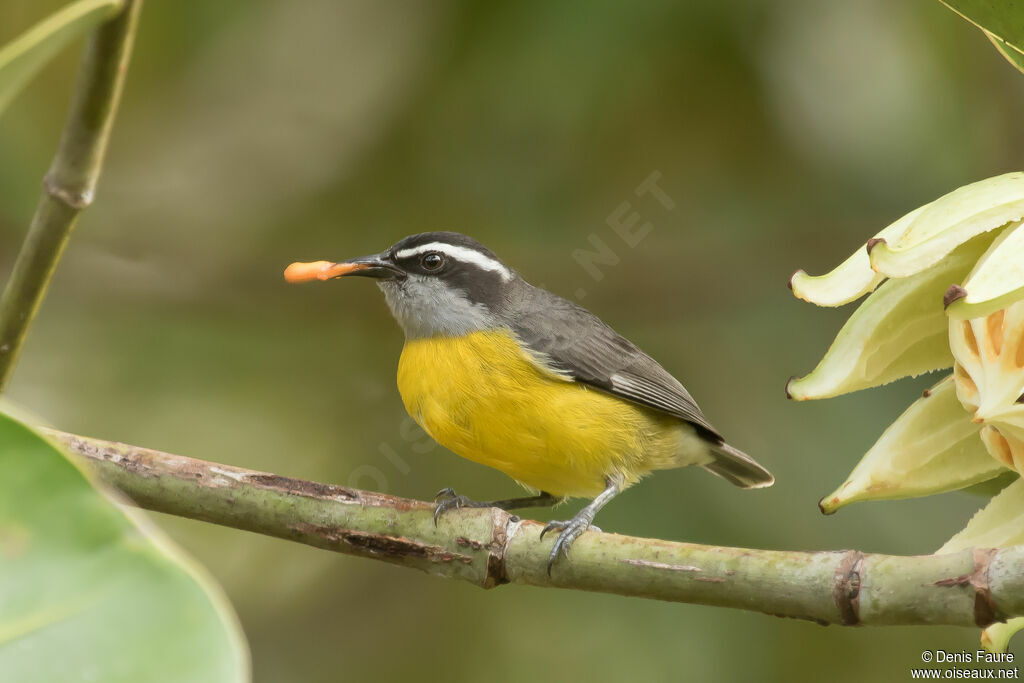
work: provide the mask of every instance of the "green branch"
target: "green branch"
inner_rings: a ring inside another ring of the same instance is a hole
[[[43,183],[44,190],[8,283],[0,299],[0,391],[10,377],[30,324],[44,297],[50,280],[79,215],[92,201],[124,81],[142,0],[126,0],[123,11],[96,29],[89,39],[82,60],[66,124],[56,154]]]
[[[578,538],[567,561],[560,561],[549,577],[546,564],[552,540],[539,540],[540,523],[523,521],[499,509],[464,509],[447,513],[435,527],[429,503],[326,484],[304,481],[56,431],[43,430],[72,453],[82,456],[101,479],[143,508],[273,536],[343,553],[381,560],[489,588],[506,583],[565,588],[743,609],[828,624],[875,625],[944,624],[978,627],[1024,613],[1024,547],[975,549],[949,555],[908,557],[867,554],[857,551],[797,552],[715,547],[590,532]]]

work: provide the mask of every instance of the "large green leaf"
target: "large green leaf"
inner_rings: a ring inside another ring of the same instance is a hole
[[[992,41],[1001,54],[1005,57],[1017,68],[1023,70],[1024,58],[1024,8],[1019,3],[1002,0],[939,0],[944,4],[981,29]]]
[[[994,46],[1015,68],[1024,73],[1024,53],[1019,52],[992,34],[986,32],[987,36]]]
[[[234,614],[216,587],[153,530],[145,529],[92,487],[86,476],[47,440],[6,415],[0,415],[0,680],[9,683],[49,683],[67,681],[101,681],[105,683],[186,682],[228,683],[248,680],[248,653]]]
[[[0,113],[17,93],[43,65],[65,46],[93,26],[117,14],[123,4],[121,0],[79,0],[66,6],[34,26],[0,49]]]

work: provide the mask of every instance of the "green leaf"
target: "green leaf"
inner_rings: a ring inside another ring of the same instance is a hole
[[[945,5],[982,30],[990,39],[1000,52],[1016,67],[1020,70],[1024,53],[1024,12],[1017,3],[997,0],[939,0]]]
[[[116,15],[123,5],[122,0],[77,0],[51,15],[0,49],[0,111],[1,113],[24,85],[60,50],[92,27]]]
[[[827,515],[852,502],[872,500],[897,499],[929,495],[971,486],[998,476],[1008,470],[989,454],[979,435],[980,425],[973,423],[970,414],[964,410],[957,397],[953,376],[949,376],[938,383],[923,397],[912,404],[883,434],[857,465],[845,483],[818,504]]]
[[[44,438],[9,417],[0,414],[0,669],[4,681],[27,683],[77,680],[134,683],[151,681],[232,682],[248,680],[248,654],[236,618],[217,587],[154,530],[141,528],[141,519],[136,522],[92,487],[84,474]]]
[[[980,236],[959,248],[934,267],[911,277],[886,282],[874,292],[854,311],[817,367],[805,377],[791,380],[787,387],[788,396],[797,400],[827,398],[887,383],[908,375],[915,375],[952,366],[953,357],[948,340],[948,320],[944,314],[942,297],[950,284],[961,281],[995,237],[994,233]]]
[[[986,31],[986,35],[995,47],[1015,68],[1024,73],[1024,54],[1007,45],[1004,41]]]

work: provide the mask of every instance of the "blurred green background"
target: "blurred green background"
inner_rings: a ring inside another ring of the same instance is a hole
[[[964,494],[854,506],[826,519],[815,508],[887,426],[938,374],[822,403],[787,403],[784,380],[812,369],[849,310],[823,310],[795,300],[784,285],[792,270],[827,271],[892,219],[960,185],[1022,167],[1024,81],[975,29],[934,0],[603,2],[225,1],[209,3],[147,0],[128,85],[96,203],[80,222],[10,387],[11,397],[62,429],[278,473],[424,498],[446,485],[480,499],[516,494],[513,482],[436,447],[407,421],[393,379],[403,339],[375,287],[365,280],[287,287],[280,271],[291,260],[337,259],[374,252],[415,231],[453,228],[481,239],[531,281],[582,302],[653,355],[686,384],[719,430],[774,471],[779,483],[767,491],[743,492],[699,471],[665,471],[628,491],[598,517],[606,531],[722,545],[928,554],[962,526],[983,501]],[[517,586],[491,591],[215,526],[151,515],[223,584],[240,615],[252,648],[257,682],[412,678],[462,681],[645,677],[652,680],[907,680],[923,649],[975,650],[978,632],[951,628],[843,629],[726,610]],[[48,67],[0,119],[0,277],[8,276],[63,122],[78,56],[75,48]],[[56,0],[7,0],[0,5],[0,41],[9,39],[60,5]],[[626,201],[653,229],[632,249],[609,227],[608,218]],[[597,239],[617,255],[597,281],[572,255]],[[634,190],[655,171],[674,209]]]

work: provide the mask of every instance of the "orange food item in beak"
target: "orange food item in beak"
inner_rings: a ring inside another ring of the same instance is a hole
[[[316,280],[326,280],[341,276],[366,267],[365,264],[339,263],[325,261],[307,262],[296,262],[291,264],[283,271],[286,282],[295,283]]]

